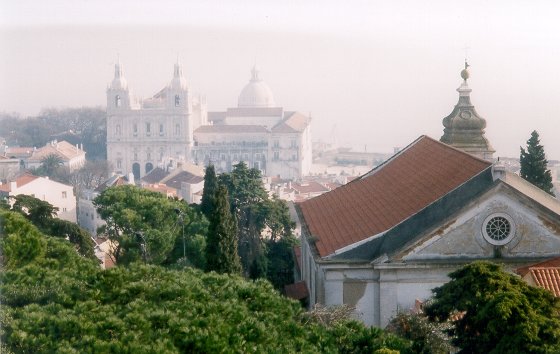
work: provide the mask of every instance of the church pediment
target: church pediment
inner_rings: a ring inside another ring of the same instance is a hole
[[[519,193],[499,184],[495,189],[485,194],[481,198],[462,210],[453,217],[433,227],[423,235],[419,236],[414,243],[393,254],[392,260],[415,261],[462,259],[484,259],[500,257],[506,259],[519,259],[536,258],[556,256],[560,253],[560,235],[558,215],[546,211],[537,203],[529,200]]]

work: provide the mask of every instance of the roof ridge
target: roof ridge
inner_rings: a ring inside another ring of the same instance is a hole
[[[416,139],[405,147],[397,152],[387,159],[380,164],[376,166],[371,170],[358,177],[351,181],[346,184],[347,185],[354,182],[354,181],[358,181],[371,176],[378,172],[392,161],[394,160],[417,143],[424,137],[428,137],[425,135],[421,135]]]

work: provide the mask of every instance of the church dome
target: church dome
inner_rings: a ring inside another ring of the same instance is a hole
[[[275,105],[274,98],[272,92],[268,86],[259,76],[259,71],[255,66],[252,70],[252,77],[250,81],[243,89],[238,99],[238,107],[274,107]]]

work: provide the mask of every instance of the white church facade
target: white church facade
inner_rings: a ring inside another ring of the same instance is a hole
[[[124,77],[121,64],[117,63],[115,67],[115,76],[107,91],[107,159],[112,163],[114,171],[119,174],[127,175],[132,172],[136,181],[164,161],[174,160],[190,162],[191,151],[193,140],[193,130],[206,123],[206,103],[203,97],[191,95],[179,64],[175,64],[173,78],[169,84],[152,97],[148,99],[140,100],[134,98]]]
[[[172,82],[151,98],[143,100],[134,100],[122,71],[122,67],[119,62],[115,67],[115,76],[107,91],[107,154],[115,172],[122,174],[133,173],[137,180],[157,166],[165,168],[170,160],[203,165],[214,164],[218,172],[229,172],[235,164],[244,161],[249,167],[260,169],[264,175],[296,180],[310,173],[312,161],[311,118],[298,112],[285,110],[281,107],[276,106],[271,90],[259,76],[259,70],[254,66],[251,81],[243,88],[238,100],[238,107],[229,108],[224,112],[207,112],[206,99],[191,94],[179,64],[175,65]]]

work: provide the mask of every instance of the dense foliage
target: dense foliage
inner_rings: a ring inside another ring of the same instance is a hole
[[[530,286],[517,276],[507,273],[498,265],[487,262],[474,262],[450,274],[451,281],[434,290],[435,296],[432,305],[426,308],[426,312],[430,318],[439,321],[447,321],[451,315],[455,317],[455,327],[451,330],[454,340],[454,344],[460,348],[462,353],[544,353],[560,351],[560,321],[559,317],[560,301],[547,290]]]
[[[89,160],[106,160],[106,111],[100,107],[94,108],[82,107],[84,108],[52,109],[43,110],[38,116],[24,118],[14,115],[0,115],[0,136],[4,137],[9,146],[41,147],[53,139],[65,140],[72,144],[82,144]]]
[[[237,227],[234,216],[231,214],[228,199],[227,189],[221,184],[216,190],[213,199],[213,207],[210,216],[210,223],[208,229],[206,253],[207,271],[215,271],[220,273],[241,274],[241,266],[238,254],[238,250]]]
[[[134,263],[129,266],[102,270],[92,261],[80,257],[66,241],[45,236],[41,253],[2,271],[0,278],[0,336],[3,352],[50,353],[108,353],[213,353],[217,352],[250,353],[278,352],[287,353],[384,353],[398,350],[408,352],[408,342],[374,328],[367,328],[355,322],[342,321],[327,327],[305,317],[298,303],[281,297],[267,281],[248,282],[237,276],[206,273],[193,269],[171,270],[157,266]],[[10,233],[17,243],[25,242],[32,227],[22,216],[4,211],[0,220],[3,226],[1,244],[6,245],[6,225],[10,224]],[[6,214],[15,221],[6,222]]]
[[[201,212],[209,219],[214,208],[214,199],[218,185],[218,181],[216,175],[214,165],[210,165],[206,167],[204,179],[203,195],[202,195],[200,207]]]
[[[47,202],[31,196],[22,194],[14,197],[9,197],[14,200],[12,210],[22,215],[26,218],[43,233],[53,236],[66,239],[73,243],[80,254],[85,257],[92,259],[96,259],[94,252],[94,244],[89,233],[80,227],[75,223],[65,220],[60,219],[56,217],[58,209]]]
[[[278,289],[282,289],[284,285],[293,283],[293,271],[294,259],[292,248],[297,242],[292,233],[294,224],[291,220],[286,202],[277,198],[270,198],[267,192],[264,188],[260,171],[256,169],[249,169],[243,161],[235,166],[231,173],[224,173],[219,176],[219,182],[227,187],[229,195],[230,206],[237,219],[238,229],[239,254],[243,267],[244,275],[253,279],[262,278],[268,278]]]
[[[110,187],[93,201],[99,214],[107,224],[102,231],[111,241],[115,241],[116,245],[112,255],[117,264],[129,264],[135,261],[142,260],[148,263],[173,266],[189,264],[199,268],[204,268],[205,260],[204,253],[207,222],[203,216],[183,201],[168,198],[163,194],[129,185]],[[186,259],[183,258],[183,241],[185,247]]]
[[[553,190],[551,171],[547,169],[547,164],[548,162],[545,155],[544,148],[540,143],[538,132],[533,131],[530,138],[527,142],[527,151],[522,146],[520,149],[520,166],[521,164],[520,176],[549,194],[554,195]]]

